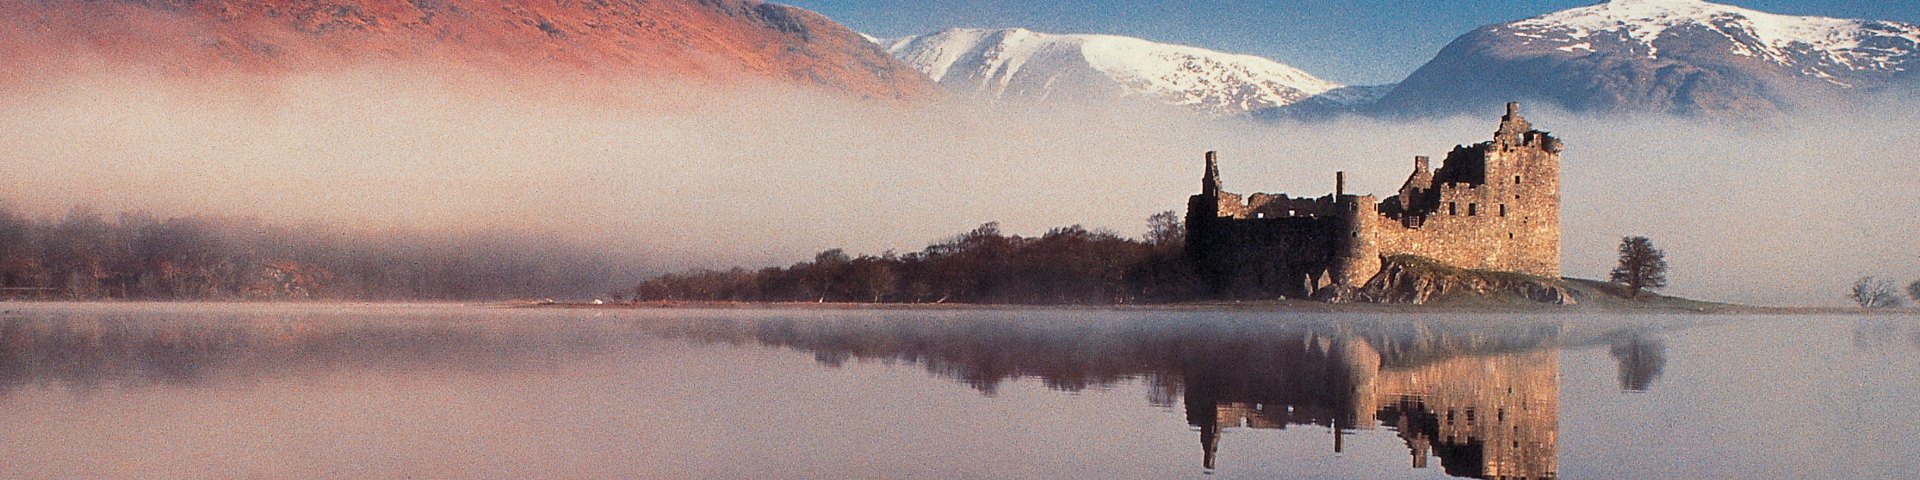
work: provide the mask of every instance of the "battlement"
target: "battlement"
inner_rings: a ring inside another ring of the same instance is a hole
[[[1511,103],[1492,140],[1451,149],[1438,169],[1432,169],[1429,157],[1415,156],[1413,172],[1397,193],[1384,199],[1345,193],[1345,173],[1336,173],[1334,193],[1313,198],[1264,193],[1243,195],[1226,192],[1218,172],[1216,152],[1207,152],[1202,192],[1190,198],[1187,219],[1189,257],[1219,292],[1231,296],[1325,296],[1360,286],[1377,273],[1382,257],[1409,253],[1468,269],[1517,272],[1552,277],[1559,275],[1559,156],[1565,145],[1547,132],[1535,130]]]

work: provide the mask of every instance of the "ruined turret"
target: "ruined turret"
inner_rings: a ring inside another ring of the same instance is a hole
[[[1217,195],[1221,187],[1221,182],[1218,170],[1217,157],[1217,152],[1213,151],[1208,151],[1205,155],[1205,170],[1202,181],[1202,195]]]
[[[1506,114],[1502,117],[1500,125],[1496,131],[1494,137],[1495,142],[1505,145],[1515,145],[1524,143],[1526,134],[1534,129],[1519,113],[1519,102],[1511,102],[1506,105]]]

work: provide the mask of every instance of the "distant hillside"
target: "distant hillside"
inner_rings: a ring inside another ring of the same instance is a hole
[[[937,92],[931,83],[849,29],[810,11],[752,0],[538,1],[476,0],[47,0],[0,2],[0,61],[7,75],[42,74],[59,69],[136,66],[184,76],[226,72],[272,73],[306,71],[369,62],[497,72],[554,73],[565,79],[584,71],[633,80],[667,78],[724,81],[739,78],[759,78],[877,98],[913,98]]]

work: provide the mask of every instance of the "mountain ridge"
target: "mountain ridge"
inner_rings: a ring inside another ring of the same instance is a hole
[[[923,98],[937,91],[932,84],[846,27],[807,10],[753,0],[652,0],[641,2],[599,2],[476,0],[49,0],[0,3],[0,51],[14,73],[133,65],[185,76],[238,72],[268,75],[380,61],[511,74],[531,71],[569,76],[588,74],[605,76],[607,81],[673,79],[722,84],[752,78],[883,99]]]
[[[1604,113],[1654,112],[1687,115],[1754,115],[1788,111],[1848,95],[1905,85],[1920,65],[1920,27],[1899,22],[1782,15],[1695,0],[1616,0],[1474,29],[1456,39],[1368,110],[1378,114],[1449,114],[1486,104],[1514,100],[1541,101],[1575,112]]]

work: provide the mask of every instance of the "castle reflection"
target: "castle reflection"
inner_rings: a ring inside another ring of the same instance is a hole
[[[1340,337],[1307,343],[1307,348],[1234,368],[1209,368],[1185,371],[1185,402],[1189,423],[1199,428],[1204,467],[1215,469],[1221,433],[1224,428],[1286,429],[1289,425],[1314,425],[1331,429],[1332,450],[1343,451],[1346,432],[1384,426],[1397,432],[1409,450],[1412,468],[1429,468],[1429,459],[1437,457],[1446,474],[1461,477],[1508,479],[1555,478],[1559,353],[1554,349],[1484,355],[1471,354],[1400,365],[1391,364],[1363,337]]]
[[[1307,425],[1328,429],[1332,451],[1344,451],[1344,435],[1356,430],[1391,429],[1405,442],[1412,468],[1429,468],[1435,458],[1446,474],[1459,477],[1506,479],[1556,478],[1560,348],[1568,339],[1558,322],[1517,320],[1508,322],[1381,321],[1246,321],[1143,318],[1125,322],[961,320],[765,321],[748,324],[686,324],[680,334],[734,343],[745,340],[811,351],[823,363],[835,365],[855,359],[918,362],[934,373],[962,381],[992,395],[1002,380],[1036,376],[1055,389],[1073,390],[1142,377],[1156,387],[1155,397],[1169,405],[1182,398],[1188,423],[1198,430],[1202,465],[1210,471],[1218,467],[1222,431],[1233,428],[1276,429]],[[1622,335],[1608,332],[1582,341],[1600,343]],[[1645,378],[1645,368],[1634,367],[1636,378]]]

